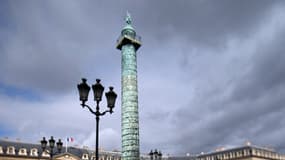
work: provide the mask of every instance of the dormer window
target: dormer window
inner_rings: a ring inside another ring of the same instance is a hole
[[[37,155],[38,157],[38,150],[36,148],[32,148],[30,152],[30,156],[36,157]]]
[[[47,153],[47,151],[43,151],[45,152],[42,152],[42,157],[50,157],[50,154]]]
[[[5,153],[9,154],[13,154],[14,156],[15,152],[15,147],[11,146],[10,145],[7,149],[7,152]]]
[[[83,154],[82,159],[84,160],[88,160],[88,154]]]
[[[26,148],[21,148],[18,153],[18,155],[27,155],[27,151]]]

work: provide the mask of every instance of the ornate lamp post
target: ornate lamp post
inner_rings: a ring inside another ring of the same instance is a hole
[[[82,105],[81,103],[82,108],[87,107],[92,114],[95,115],[96,119],[96,149],[95,147],[96,153],[96,160],[98,160],[99,155],[98,157],[99,133],[98,135],[99,129],[99,122],[100,116],[102,116],[106,114],[108,111],[111,115],[113,112],[113,108],[115,107],[115,103],[117,95],[113,90],[113,87],[109,87],[109,92],[105,93],[105,94],[107,101],[107,107],[110,109],[103,112],[100,112],[99,103],[102,99],[102,95],[104,90],[104,88],[100,83],[100,79],[96,79],[96,84],[92,85],[92,89],[94,94],[94,99],[96,102],[96,111],[93,111],[91,107],[85,104],[86,101],[88,101],[88,95],[90,90],[90,86],[86,83],[87,79],[83,78],[82,79],[82,83],[77,85],[80,97],[80,101],[82,101]]]
[[[153,160],[153,151],[151,150],[149,154],[151,160]]]
[[[54,153],[53,150],[55,147],[55,141],[53,137],[52,135],[48,142],[45,138],[44,136],[42,140],[41,139],[41,144],[42,150],[43,152],[47,150],[46,147],[47,149],[47,144],[49,141],[49,147],[50,149],[48,153],[49,153],[51,160],[52,160],[52,159],[54,155],[54,154],[59,153],[60,153],[62,148],[63,144],[61,141],[61,139],[58,140],[58,142],[56,142],[56,146],[58,151]]]
[[[159,160],[162,160],[162,154],[159,150],[158,154]]]
[[[151,150],[149,154],[151,160],[161,160],[162,158],[162,154],[159,150],[158,152],[156,148],[154,152]]]

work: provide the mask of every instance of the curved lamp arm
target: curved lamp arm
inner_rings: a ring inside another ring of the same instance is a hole
[[[97,116],[102,116],[109,112],[111,114],[114,112],[111,110],[105,110],[105,111],[101,113],[102,112],[97,112],[93,111],[91,107],[84,103],[83,103],[80,105],[84,108],[85,107],[87,107],[91,113]]]
[[[92,114],[96,115],[96,112],[93,111],[92,108],[84,103],[81,104],[83,108],[86,107],[87,107]]]
[[[110,110],[105,110],[104,112],[100,113],[100,116],[102,116],[106,114],[108,112],[111,114],[114,112]]]

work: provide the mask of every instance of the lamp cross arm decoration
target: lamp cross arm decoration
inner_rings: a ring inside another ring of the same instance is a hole
[[[77,85],[77,86],[79,93],[80,98],[79,98],[82,102],[81,106],[84,108],[85,107],[87,107],[91,113],[97,116],[102,116],[106,114],[108,112],[112,114],[113,112],[113,108],[115,107],[115,103],[117,96],[117,94],[112,90],[115,89],[111,86],[108,88],[110,89],[109,92],[105,93],[105,94],[107,101],[107,106],[109,109],[102,112],[99,111],[99,103],[102,99],[104,88],[101,84],[100,81],[101,81],[100,79],[96,79],[96,84],[92,85],[92,89],[94,94],[94,99],[96,102],[96,111],[93,110],[90,106],[86,104],[86,101],[88,101],[88,96],[91,88],[87,83],[87,79],[83,78],[82,79],[82,83]]]
[[[105,115],[108,111],[111,115],[113,113],[113,109],[114,109],[117,96],[117,94],[112,90],[114,89],[113,87],[109,87],[110,90],[106,93],[105,94],[107,102],[107,107],[108,109],[103,112],[100,112],[100,109],[99,104],[102,99],[104,88],[101,84],[100,81],[100,79],[96,79],[96,82],[93,86],[92,84],[92,88],[94,96],[94,101],[96,101],[96,110],[94,111],[90,106],[86,104],[86,101],[88,101],[88,96],[91,88],[87,83],[87,79],[83,78],[82,79],[82,83],[78,84],[77,86],[79,93],[79,99],[82,103],[81,104],[82,108],[87,107],[92,114],[96,116],[96,149],[95,147],[96,153],[96,157],[95,155],[96,160],[98,160],[98,156],[99,134],[99,117]]]

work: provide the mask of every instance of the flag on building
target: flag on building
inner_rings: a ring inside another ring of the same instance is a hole
[[[67,137],[66,140],[66,153],[68,148],[68,143],[71,142],[75,141],[74,140],[74,138],[72,137]]]
[[[72,137],[67,137],[67,142],[73,142],[74,140],[74,138]]]

